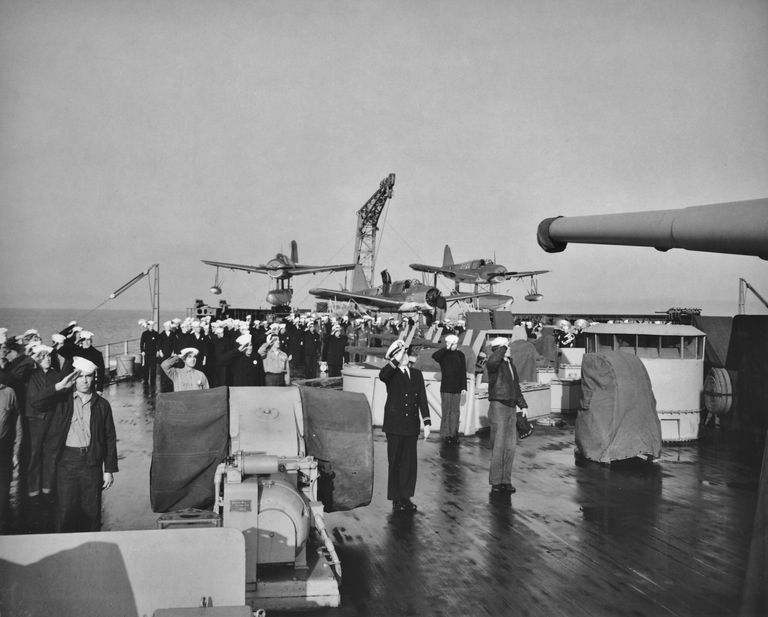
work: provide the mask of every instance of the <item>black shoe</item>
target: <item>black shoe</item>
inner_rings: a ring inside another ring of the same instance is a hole
[[[504,484],[505,490],[510,493],[514,493],[516,492],[516,488],[511,484]]]
[[[496,493],[500,493],[507,492],[507,491],[504,484],[494,484],[496,485],[492,485],[491,491]]]
[[[398,512],[407,510],[406,509],[406,508],[403,501],[401,500],[396,500],[394,501],[393,502],[393,511]]]
[[[407,498],[401,502],[404,508],[404,510],[409,511],[417,511],[417,506],[409,499]]]

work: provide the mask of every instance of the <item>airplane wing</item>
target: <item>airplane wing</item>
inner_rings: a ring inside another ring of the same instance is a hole
[[[286,269],[293,275],[312,274],[322,272],[332,272],[353,270],[356,266],[356,264],[339,264],[341,265],[323,266],[318,266],[296,265],[294,267]]]
[[[444,299],[448,302],[452,302],[465,301],[486,296],[495,295],[490,292],[479,292],[475,293],[464,293],[444,295]]]
[[[286,271],[292,275],[312,274],[322,272],[351,270],[355,268],[356,264],[346,264],[327,266],[313,266],[297,265],[292,267],[280,266],[271,266],[262,264],[258,266],[242,264],[237,264],[222,262],[205,260],[201,260],[204,264],[234,270],[239,270],[251,273],[269,274],[276,271]]]
[[[239,270],[251,273],[256,273],[267,274],[271,271],[265,266],[257,266],[241,264],[237,264],[222,262],[205,260],[201,260],[202,263],[216,267],[226,268],[232,270]]]
[[[534,276],[541,274],[548,273],[550,270],[538,270],[534,271],[522,271],[516,272],[512,271],[508,271],[505,273],[493,276],[493,279],[502,279],[500,278],[509,279],[513,278],[517,279],[529,277]]]
[[[450,270],[446,270],[442,268],[436,266],[432,266],[423,264],[410,264],[409,267],[414,270],[422,272],[432,273],[436,273],[451,278],[456,278],[456,272]]]
[[[397,311],[404,302],[379,296],[372,296],[346,291],[319,288],[309,289],[309,293],[319,298],[323,299],[343,301],[354,301],[361,304],[385,310],[392,310]]]

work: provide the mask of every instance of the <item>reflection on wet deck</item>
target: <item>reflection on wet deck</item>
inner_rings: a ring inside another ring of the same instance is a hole
[[[343,567],[341,607],[316,611],[326,616],[407,615],[655,616],[729,616],[738,612],[752,527],[762,449],[744,448],[722,433],[694,445],[666,447],[659,465],[605,467],[592,463],[577,465],[574,456],[574,428],[571,424],[563,428],[541,427],[518,447],[513,476],[518,493],[500,498],[490,494],[487,474],[489,458],[487,439],[476,436],[463,438],[460,446],[444,446],[436,436],[419,444],[419,477],[414,501],[420,508],[415,514],[393,514],[386,495],[386,440],[377,428],[375,435],[375,482],[371,506],[327,515],[326,523],[333,536]],[[105,529],[153,528],[157,515],[149,511],[148,482],[152,437],[153,397],[146,397],[140,384],[122,384],[106,393],[112,402],[118,429],[121,471],[116,485],[106,497]]]
[[[734,615],[738,610],[753,519],[759,468],[748,461],[737,462],[735,448],[724,443],[666,448],[659,465],[629,465],[606,467],[591,463],[575,465],[573,427],[540,429],[519,446],[513,480],[518,490],[513,496],[497,497],[489,492],[487,440],[477,437],[465,438],[459,447],[446,447],[436,441],[420,444],[420,469],[415,502],[420,506],[416,515],[392,514],[385,498],[385,437],[377,432],[375,445],[377,469],[373,503],[367,508],[327,516],[343,564],[342,607],[326,614],[339,615],[642,615]]]

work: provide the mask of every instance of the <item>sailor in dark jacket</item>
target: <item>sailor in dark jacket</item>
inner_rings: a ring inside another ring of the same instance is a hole
[[[342,327],[338,324],[334,324],[331,331],[331,335],[326,338],[322,354],[322,358],[328,365],[328,377],[340,376],[344,362],[345,351],[348,339],[343,333]]]
[[[173,330],[171,321],[167,321],[163,323],[163,331],[158,334],[158,355],[161,361],[170,357],[176,349],[177,333]],[[160,388],[161,392],[169,392],[173,391],[173,384],[164,371],[160,370]]]
[[[98,368],[92,361],[77,356],[73,360],[74,371],[64,377],[47,392],[48,400],[58,400],[46,441],[46,448],[49,441],[58,453],[56,473],[56,532],[99,531],[101,526],[101,507],[102,491],[110,488],[114,483],[114,474],[118,471],[115,427],[110,404],[94,390],[94,379]]]
[[[486,363],[489,383],[488,388],[491,455],[489,479],[493,492],[506,492],[513,493],[517,491],[511,483],[511,474],[517,441],[516,416],[516,405],[527,416],[527,404],[520,388],[517,372],[510,358],[508,340],[502,337],[497,337],[491,341],[492,352]]]
[[[94,385],[95,391],[101,393],[106,385],[106,373],[103,355],[100,351],[93,346],[93,333],[85,330],[80,330],[79,335],[79,347],[76,345],[67,345],[59,350],[59,355],[66,359],[61,372],[65,372],[70,368],[70,364],[66,360],[71,361],[76,356],[86,359],[95,364],[97,367],[94,380]]]
[[[61,373],[52,367],[52,356],[53,348],[45,345],[38,345],[32,348],[31,355],[38,367],[31,373],[27,384],[24,417],[28,457],[26,471],[28,497],[32,499],[38,498],[40,494],[51,495],[54,487],[55,457],[57,452],[44,449],[45,440],[56,405],[55,401],[40,399],[62,379]]]
[[[143,374],[143,383],[155,383],[156,379],[159,343],[159,334],[156,329],[154,321],[150,320],[146,322],[146,329],[142,332],[140,340],[140,350],[142,358]]]
[[[379,377],[387,386],[387,396],[384,413],[383,429],[387,438],[388,469],[388,483],[387,498],[393,501],[393,511],[412,511],[417,509],[410,499],[414,494],[417,474],[417,442],[421,425],[423,425],[424,440],[429,436],[431,423],[430,415],[423,375],[420,370],[408,366],[408,352],[402,340],[397,340],[390,346],[385,357],[389,362],[380,369]]]
[[[321,338],[316,329],[315,322],[311,320],[307,323],[303,338],[303,343],[302,348],[304,359],[305,379],[312,379],[318,377],[318,363],[321,351]]]
[[[460,419],[460,412],[461,394],[466,391],[467,385],[466,359],[462,351],[458,350],[458,336],[451,334],[445,337],[445,347],[439,349],[432,354],[432,358],[440,365],[441,383],[440,387],[442,415],[440,433],[445,443],[454,444],[459,443],[458,434]]]
[[[253,350],[251,333],[244,333],[236,339],[238,347],[222,354],[220,361],[222,365],[229,367],[230,385],[235,386],[265,386],[265,374],[263,362],[261,356]]]

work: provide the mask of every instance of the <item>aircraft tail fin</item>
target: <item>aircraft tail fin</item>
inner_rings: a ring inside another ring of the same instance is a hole
[[[446,244],[444,249],[443,266],[450,266],[454,265],[454,263],[449,245]]]
[[[291,259],[294,264],[298,264],[298,252],[297,243],[294,239],[291,242]]]
[[[351,291],[356,292],[362,291],[368,287],[368,285],[362,265],[358,263],[355,267],[353,273],[352,282],[352,286]]]

